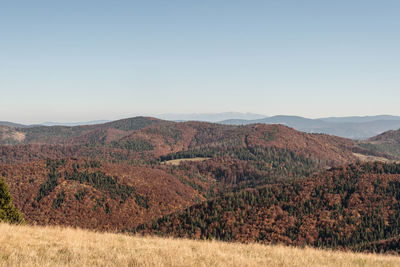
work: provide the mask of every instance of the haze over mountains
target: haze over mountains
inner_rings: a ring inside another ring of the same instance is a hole
[[[312,133],[322,133],[329,134],[352,139],[366,139],[390,130],[396,130],[400,128],[400,116],[379,115],[377,116],[355,117],[335,117],[312,119],[296,116],[276,116],[253,120],[240,120],[236,119],[221,121],[222,124],[240,125],[244,125],[257,123],[274,124],[282,124],[293,128],[297,130]]]
[[[220,113],[202,113],[180,114],[164,114],[154,115],[154,117],[161,119],[175,121],[197,121],[214,122],[218,122],[226,120],[234,119],[247,120],[254,120],[261,119],[266,117],[265,115],[252,113],[230,112],[224,112]]]

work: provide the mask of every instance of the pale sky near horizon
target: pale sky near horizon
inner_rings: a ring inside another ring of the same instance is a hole
[[[268,115],[286,114],[310,117],[387,114],[400,115],[400,1],[341,0],[333,1],[310,0],[254,1],[208,1],[97,1],[93,0],[45,1],[16,1],[6,0],[0,2],[0,120],[28,123],[39,123],[45,121],[60,121],[65,122],[120,118],[139,114],[237,112],[250,112]]]

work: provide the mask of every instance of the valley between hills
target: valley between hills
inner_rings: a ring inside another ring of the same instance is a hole
[[[7,185],[15,207],[25,218],[0,216],[0,221],[13,223],[24,221],[30,225],[75,227],[92,230],[109,231],[139,235],[227,241],[232,242],[288,245],[370,252],[399,253],[400,219],[400,131],[390,131],[366,140],[359,141],[323,134],[304,133],[282,125],[272,124],[229,125],[203,122],[175,122],[146,117],[136,117],[102,124],[75,126],[45,126],[23,127],[16,125],[0,126],[0,175]]]

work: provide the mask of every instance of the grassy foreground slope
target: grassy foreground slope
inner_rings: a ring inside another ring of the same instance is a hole
[[[152,266],[400,266],[400,257],[386,255],[366,254],[343,252],[337,252],[307,248],[296,248],[280,246],[265,246],[258,244],[244,244],[203,241],[198,241],[179,239],[166,239],[151,237],[140,237],[120,234],[104,233],[99,233],[77,229],[68,228],[28,226],[0,224],[0,266]]]

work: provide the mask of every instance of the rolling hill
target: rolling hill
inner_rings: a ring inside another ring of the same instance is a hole
[[[278,181],[305,177],[326,167],[356,161],[352,150],[356,145],[353,141],[330,136],[305,134],[281,125],[253,125],[244,127],[195,122],[177,123],[150,120],[149,127],[132,126],[130,120],[106,125],[113,131],[133,131],[131,135],[122,134],[119,138],[102,135],[100,139],[95,135],[87,138],[88,134],[61,140],[61,144],[33,144],[0,146],[0,175],[4,177],[9,184],[17,206],[23,212],[29,223],[70,225],[94,229],[121,229],[134,226],[185,208],[222,194],[248,188],[253,188]],[[188,159],[204,155],[206,160],[198,161],[187,161],[176,166],[163,164],[164,161],[183,158]],[[111,132],[103,125],[101,129],[106,129],[106,134]],[[69,145],[72,141],[78,144]],[[129,130],[135,127],[139,130]]]
[[[275,214],[266,212],[263,207],[252,204],[253,210],[247,210],[242,219],[248,221],[243,228],[232,228],[231,219],[236,222],[236,207],[229,216],[224,213],[230,206],[223,201],[233,195],[250,194],[265,204],[257,194],[266,188],[278,188],[290,198],[295,198],[293,187],[294,181],[309,181],[315,176],[320,189],[326,180],[324,174],[318,174],[327,169],[355,163],[360,160],[360,156],[390,158],[387,154],[363,146],[352,140],[330,135],[304,133],[282,125],[253,124],[236,126],[202,122],[173,122],[144,117],[137,117],[101,124],[69,127],[62,126],[19,128],[4,126],[0,128],[0,174],[9,185],[16,207],[22,211],[28,223],[44,225],[61,225],[102,230],[138,229],[138,225],[146,225],[171,214],[179,214],[188,209],[195,209],[194,219],[202,214],[202,207],[208,203],[220,203],[221,221],[224,225],[224,233],[214,232],[214,223],[205,236],[199,232],[188,234],[186,227],[179,234],[192,237],[213,237],[225,240],[272,242],[300,245],[304,244],[329,246],[329,239],[315,237],[313,231],[321,226],[310,223],[300,228],[297,216],[283,217],[293,228],[281,230],[259,222],[260,227],[267,227],[272,234],[264,236],[252,226],[256,219]],[[296,239],[295,231],[304,231],[301,239]],[[324,209],[323,204],[313,202],[311,206]],[[334,172],[334,174],[348,171],[352,176],[351,169]],[[143,227],[142,231],[151,233],[150,228]],[[205,222],[214,218],[212,213]],[[370,241],[379,242],[384,239],[375,239]],[[247,232],[236,235],[238,230]],[[172,160],[180,164],[169,164]],[[308,230],[311,236],[304,236]],[[301,183],[295,188],[303,188]],[[304,207],[294,207],[300,210]]]
[[[101,124],[78,126],[37,126],[21,128],[17,127],[2,127],[0,130],[0,142],[3,144],[59,144],[79,144],[98,143],[107,140],[120,137],[131,133],[136,130],[146,127],[153,124],[168,122],[152,118],[140,117],[135,117]]]
[[[186,122],[178,123],[143,117],[137,117],[103,124],[71,127],[61,126],[21,128],[4,127],[0,128],[0,143],[7,146],[1,146],[3,158],[10,163],[13,159],[28,160],[30,153],[34,159],[42,159],[46,157],[71,157],[97,157],[109,160],[116,157],[130,160],[134,158],[151,157],[155,159],[163,155],[184,151],[209,149],[218,147],[235,148],[261,147],[266,148],[273,147],[293,151],[297,155],[335,163],[342,163],[354,160],[353,150],[362,151],[366,153],[373,153],[361,148],[358,144],[350,140],[327,135],[302,133],[281,125],[258,125],[236,126],[199,122]]]
[[[398,131],[389,131],[376,136],[369,139],[360,143],[360,145],[367,149],[378,151],[386,154],[391,155],[397,158],[400,158],[400,130],[396,130]]]

